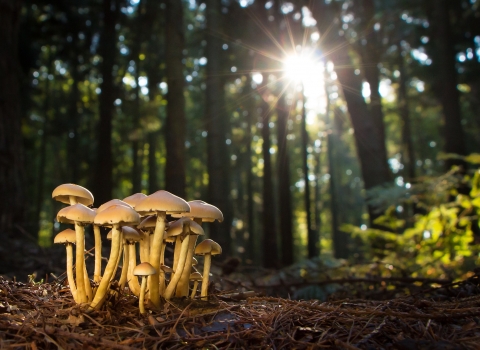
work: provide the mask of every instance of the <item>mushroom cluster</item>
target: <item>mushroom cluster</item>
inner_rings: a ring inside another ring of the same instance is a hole
[[[206,238],[196,246],[198,236],[203,235],[202,222],[223,221],[223,213],[216,207],[199,200],[187,202],[181,198],[163,190],[158,191],[148,196],[139,192],[121,200],[114,199],[103,204],[96,208],[90,208],[94,201],[92,193],[85,188],[74,184],[64,184],[56,187],[52,194],[53,199],[69,205],[58,212],[57,222],[75,225],[75,231],[67,229],[56,235],[54,243],[65,244],[67,259],[67,277],[70,290],[75,301],[79,304],[88,305],[90,309],[99,309],[112,291],[110,287],[114,280],[122,260],[120,277],[118,283],[121,292],[129,292],[139,297],[140,312],[145,313],[145,299],[158,308],[162,298],[168,300],[174,297],[196,298],[198,283],[202,283],[200,298],[207,298],[208,284],[212,255],[220,254],[222,249],[218,243]],[[95,246],[94,251],[95,262],[91,280],[85,264],[85,240],[84,225],[93,225]],[[111,240],[111,249],[107,264],[102,273],[102,240],[100,227],[112,228],[106,238]],[[165,248],[168,243],[174,243],[173,266],[165,266]],[[194,267],[197,262],[193,255],[205,255],[203,275]],[[75,244],[75,275],[73,260],[73,244]],[[168,223],[167,216],[177,220]],[[137,265],[137,250],[141,263]],[[143,280],[139,284],[139,276]]]

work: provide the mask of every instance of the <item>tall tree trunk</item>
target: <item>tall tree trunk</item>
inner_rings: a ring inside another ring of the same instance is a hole
[[[223,247],[226,256],[231,253],[230,240],[230,234],[232,219],[232,205],[230,199],[230,159],[226,141],[228,130],[228,118],[225,107],[223,81],[221,77],[222,66],[221,62],[222,56],[221,42],[218,37],[221,32],[221,25],[220,2],[215,0],[206,0],[207,40],[206,55],[207,59],[206,76],[207,83],[206,94],[206,118],[207,140],[207,168],[209,176],[208,193],[209,202],[218,207],[224,214],[224,222],[220,224],[216,223],[210,226],[210,236]]]
[[[271,109],[267,102],[263,102],[262,107],[262,137],[263,141],[262,146],[263,162],[263,210],[262,214],[263,222],[263,243],[262,247],[263,263],[264,267],[269,268],[278,268],[280,264],[278,253],[278,245],[275,215],[274,196],[271,159],[270,150],[271,145],[270,138],[270,128],[269,126],[271,114]]]
[[[465,137],[461,122],[462,117],[460,108],[459,93],[457,86],[456,53],[454,47],[455,44],[452,32],[449,9],[451,2],[446,0],[438,0],[434,2],[435,11],[436,36],[435,40],[438,52],[438,58],[440,97],[443,109],[444,121],[445,149],[445,153],[453,153],[461,155],[466,155]],[[453,165],[464,165],[464,163],[455,159],[446,160],[447,171]]]
[[[173,0],[166,0],[166,6],[165,17],[166,21],[165,25],[166,29],[166,77],[168,86],[167,101],[167,115],[165,128],[166,154],[165,185],[166,190],[171,192],[180,197],[185,197],[186,175],[185,160],[186,123],[185,108],[183,62],[184,37],[183,18],[183,6],[181,1]]]
[[[25,198],[23,182],[24,180],[23,149],[21,129],[21,118],[19,98],[19,83],[18,50],[17,46],[18,38],[18,28],[22,2],[15,0],[0,0],[0,122],[0,199],[0,232],[10,229],[14,223],[23,220]]]
[[[305,186],[304,198],[306,217],[308,258],[311,259],[319,256],[320,252],[319,239],[318,232],[313,229],[310,188],[309,172],[308,159],[308,148],[309,140],[306,119],[305,95],[302,86],[302,108],[301,131],[302,146],[303,166],[303,171]]]
[[[290,265],[294,262],[293,246],[293,238],[292,200],[290,186],[290,165],[287,147],[287,135],[288,133],[287,126],[289,114],[289,110],[285,100],[285,93],[278,98],[276,109],[277,113],[277,141],[278,151],[277,158],[278,180],[278,193],[279,215],[280,228],[279,229],[281,240],[282,260],[281,258],[282,265]]]
[[[323,43],[325,52],[331,53],[328,57],[334,64],[338,80],[342,88],[344,98],[346,102],[354,132],[356,147],[366,190],[392,181],[386,157],[385,143],[377,129],[376,123],[369,111],[366,103],[362,95],[362,82],[361,77],[355,74],[355,68],[349,53],[349,44],[343,36],[336,36],[337,31],[334,24],[334,20],[337,14],[333,12],[331,7],[317,0],[311,8],[314,17],[320,25],[320,31],[325,35]],[[370,205],[368,209],[372,226],[375,218],[379,215]]]
[[[112,142],[112,123],[114,111],[114,85],[113,68],[115,60],[116,46],[117,39],[115,27],[119,11],[119,5],[116,0],[104,0],[103,5],[103,28],[101,37],[100,50],[102,58],[101,73],[102,77],[100,101],[100,119],[98,127],[97,142],[97,161],[95,173],[95,201],[99,205],[111,199],[113,188],[113,165]]]
[[[78,102],[80,97],[78,85],[80,80],[80,74],[78,64],[78,52],[72,59],[73,63],[72,70],[71,68],[73,82],[71,88],[69,106],[69,128],[67,137],[68,141],[69,178],[72,183],[77,183],[79,179],[79,169],[80,161],[78,151],[78,144],[81,140],[78,134],[79,124]]]
[[[247,257],[254,263],[256,263],[255,244],[255,233],[254,206],[253,198],[254,194],[253,182],[254,178],[252,160],[252,129],[254,124],[255,106],[255,100],[253,97],[253,89],[251,89],[251,84],[252,80],[250,74],[247,81],[248,91],[250,96],[247,101],[247,110],[248,114],[246,117],[247,126],[245,132],[245,137],[246,149],[245,156],[246,186],[246,192],[247,199],[246,203],[247,225],[248,233],[247,250],[248,254]]]

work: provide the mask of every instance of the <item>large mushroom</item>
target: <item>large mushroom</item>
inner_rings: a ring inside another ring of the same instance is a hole
[[[112,226],[112,243],[110,255],[104,274],[90,307],[92,309],[97,309],[101,307],[105,299],[112,275],[115,273],[115,268],[120,251],[121,241],[121,233],[120,229],[122,226],[135,225],[139,223],[140,218],[137,212],[130,207],[119,205],[113,205],[100,212],[96,215],[94,220],[95,224],[107,226]]]
[[[191,209],[189,213],[172,214],[172,217],[186,217],[195,221],[198,225],[202,225],[203,222],[214,222],[216,219],[219,223],[223,221],[223,213],[216,207],[201,200],[188,201]],[[196,239],[191,239],[187,257],[181,279],[177,287],[176,296],[187,296],[188,294],[189,278],[191,273],[191,269],[194,247],[195,249]]]
[[[87,224],[92,223],[96,213],[91,209],[82,204],[78,203],[65,208],[64,208],[57,213],[57,221],[65,223],[74,223],[76,235],[76,278],[78,303],[85,303],[89,301],[87,299],[86,288],[91,289],[88,278],[88,274],[85,279],[85,271],[84,251],[85,247],[84,236],[84,225]]]
[[[76,234],[74,230],[70,229],[66,229],[57,234],[54,239],[54,244],[64,244],[66,248],[66,265],[67,277],[69,285],[70,290],[75,301],[77,302],[77,295],[76,286],[73,274],[73,245],[76,241]]]
[[[153,243],[150,247],[150,254],[149,261],[156,271],[157,272],[149,277],[150,300],[156,307],[160,307],[160,295],[159,291],[160,283],[165,283],[165,281],[160,281],[160,277],[158,272],[160,269],[160,253],[162,250],[164,233],[165,229],[166,214],[186,212],[190,211],[190,208],[187,202],[181,198],[170,193],[171,192],[160,190],[148,196],[136,204],[135,210],[142,215],[148,215],[157,214],[157,220],[153,238]]]
[[[201,297],[206,299],[208,292],[209,275],[211,266],[211,256],[214,255],[221,254],[222,250],[220,245],[214,241],[210,239],[206,239],[197,245],[195,249],[195,255],[204,255],[205,259],[204,260],[204,265],[202,285],[201,292]]]

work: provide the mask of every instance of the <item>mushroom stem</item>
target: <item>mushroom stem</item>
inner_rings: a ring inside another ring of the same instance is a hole
[[[184,239],[181,245],[180,255],[179,258],[177,268],[174,275],[172,276],[167,288],[166,289],[164,295],[164,299],[168,300],[172,297],[178,282],[182,274],[183,269],[184,269],[187,252],[189,245],[190,235],[187,234]]]
[[[202,299],[207,297],[208,289],[209,278],[209,274],[211,266],[211,254],[205,254],[204,263],[203,278],[202,282],[201,295]]]
[[[157,212],[157,220],[155,230],[153,236],[153,245],[150,246],[150,263],[157,272],[149,277],[150,300],[155,307],[160,307],[160,299],[159,288],[160,284],[164,285],[164,274],[159,274],[160,268],[160,253],[164,244],[163,241],[165,228],[166,212]]]
[[[146,276],[142,276],[142,280],[141,284],[139,300],[139,310],[141,314],[145,314],[146,313],[144,304],[145,296],[145,292],[147,283],[147,279]]]
[[[70,290],[75,301],[78,303],[77,296],[77,291],[75,282],[73,274],[73,248],[71,243],[67,243],[66,246],[66,256],[67,272],[67,276]]]
[[[118,253],[114,270],[114,272],[111,277],[111,282],[114,279],[118,270],[119,263],[120,261],[121,253],[123,249],[124,242],[122,229],[120,228],[118,229],[120,230],[119,237],[120,235],[119,240],[120,240],[118,249]],[[112,250],[113,248],[113,239],[112,241]]]
[[[84,257],[84,228],[79,224],[75,222],[76,244],[76,281],[77,291],[78,303],[87,303],[87,298],[85,290],[84,277],[84,264],[85,266]]]
[[[150,261],[149,260],[150,242],[150,233],[145,231],[141,231],[142,235],[142,239],[140,242],[140,259],[141,263]]]
[[[127,274],[129,266],[129,255],[130,249],[129,251],[129,246],[134,244],[128,242],[124,242],[123,247],[123,254],[122,269],[121,276],[119,280],[120,291],[124,291],[125,285],[127,281]]]
[[[182,240],[180,236],[177,236],[175,240],[174,253],[174,258],[173,267],[172,267],[175,272],[177,271],[179,257],[180,257],[181,246],[182,244]]]
[[[90,309],[97,309],[101,307],[105,299],[105,296],[108,290],[111,278],[115,271],[115,267],[118,257],[119,253],[119,249],[121,241],[121,230],[118,225],[114,225],[112,229],[112,243],[110,255],[107,265],[105,269],[104,275],[98,287],[97,291],[93,300],[90,305]]]
[[[198,281],[196,280],[195,279],[194,284],[191,295],[191,299],[194,299],[195,297],[198,286]]]
[[[86,268],[86,264],[84,262],[83,266],[84,278],[84,285],[87,298],[87,302],[90,302],[93,298],[93,293],[89,278],[88,273]]]
[[[100,228],[98,225],[93,225],[95,244],[95,255],[94,276],[94,282],[99,283],[101,279],[101,270],[102,248],[102,244]]]
[[[195,245],[199,235],[191,235],[190,238],[189,245],[185,262],[183,271],[179,282],[177,287],[176,294],[177,297],[188,296],[189,288],[189,283],[192,266]]]
[[[133,244],[128,246],[129,250],[129,255],[128,272],[127,274],[128,284],[131,291],[134,295],[139,296],[140,294],[141,287],[138,281],[138,277],[133,274],[133,269],[135,268],[136,264],[136,256],[135,245]]]

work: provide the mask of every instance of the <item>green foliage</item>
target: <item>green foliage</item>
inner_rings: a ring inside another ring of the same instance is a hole
[[[404,275],[438,277],[457,277],[469,271],[480,262],[479,256],[480,246],[475,241],[474,231],[478,231],[478,215],[480,211],[480,170],[475,171],[473,175],[462,175],[458,169],[453,169],[449,173],[423,182],[414,186],[409,190],[393,191],[389,188],[377,188],[375,192],[378,196],[375,200],[380,206],[385,205],[388,195],[403,193],[394,197],[395,204],[390,206],[374,223],[386,229],[358,227],[351,225],[345,225],[341,228],[363,242],[362,249],[363,257],[370,261],[381,261],[387,264],[392,264],[393,269]],[[422,213],[415,214],[412,223],[398,216],[396,208],[399,203]]]

